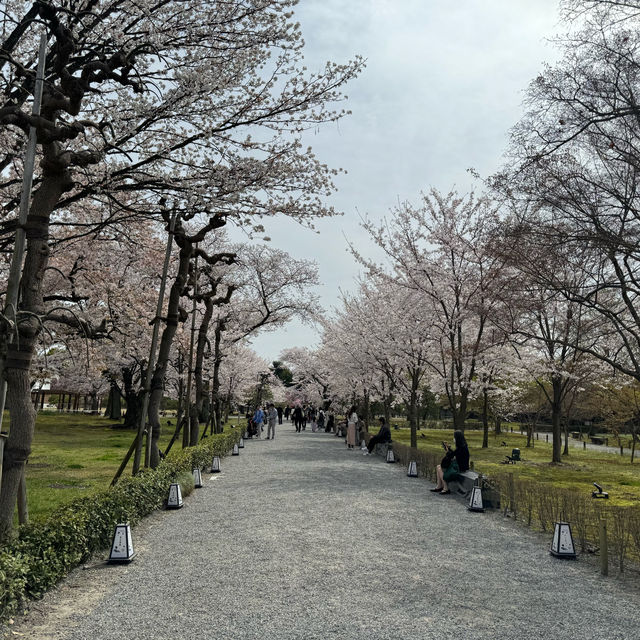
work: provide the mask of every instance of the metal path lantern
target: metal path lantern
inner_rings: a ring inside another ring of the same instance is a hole
[[[238,444],[239,448],[244,448],[245,444],[244,443],[244,439],[241,437]]]
[[[169,488],[169,493],[167,501],[167,509],[180,509],[183,505],[183,501],[181,492],[181,488],[179,483],[172,483]]]
[[[572,535],[570,524],[566,522],[556,522],[554,525],[554,533],[550,551],[553,556],[561,558],[574,559],[576,558],[575,546]]]
[[[219,473],[221,469],[220,468],[220,457],[218,456],[214,456],[213,459],[211,467],[211,473]]]
[[[108,560],[109,563],[127,563],[131,561],[135,555],[133,547],[131,532],[131,528],[129,523],[116,524],[112,541],[111,550]]]
[[[482,491],[480,486],[473,486],[468,506],[468,510],[476,512],[484,512],[483,502],[482,495]]]
[[[395,456],[392,448],[389,447],[387,451],[386,458],[386,462],[389,463],[395,463]]]
[[[417,466],[417,465],[416,461],[410,461],[408,467],[407,476],[410,477],[418,477]]]
[[[198,468],[194,468],[192,472],[194,481],[194,487],[196,488],[200,488],[203,486],[202,481],[201,470]]]
[[[234,456],[238,456],[239,454],[239,447],[237,443],[233,445],[232,455]]]

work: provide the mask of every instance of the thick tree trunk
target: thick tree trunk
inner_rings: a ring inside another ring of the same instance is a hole
[[[564,433],[564,446],[562,454],[564,456],[569,456],[569,415],[565,416]]]
[[[214,335],[214,351],[213,355],[214,361],[212,380],[212,402],[214,433],[222,433],[222,400],[220,396],[220,367],[222,362],[221,343],[222,334],[226,327],[226,323],[224,319],[219,319],[217,322]]]
[[[410,437],[410,444],[411,448],[417,448],[417,413],[418,391],[420,375],[418,371],[411,371],[411,387],[409,407]]]
[[[142,409],[142,401],[141,394],[137,392],[134,386],[134,372],[133,368],[123,368],[122,373],[124,390],[127,407],[124,419],[124,427],[130,429],[137,429]]]
[[[71,182],[68,172],[60,168],[57,162],[48,156],[57,152],[58,144],[51,144],[45,151],[45,160],[51,160],[44,167],[41,185],[34,195],[27,221],[26,242],[26,254],[20,284],[20,303],[18,309],[20,320],[18,326],[19,342],[7,345],[10,333],[5,330],[1,337],[3,350],[5,354],[4,373],[7,384],[7,400],[10,416],[10,432],[5,446],[0,497],[0,536],[7,536],[12,529],[14,512],[21,478],[25,463],[30,454],[36,415],[31,399],[30,386],[30,365],[42,326],[38,319],[44,312],[42,286],[50,252],[48,244],[49,217],[62,194]]]
[[[465,428],[466,415],[467,411],[467,392],[462,392],[459,397],[459,406],[453,410],[453,422],[454,430],[459,430],[464,432]]]
[[[11,428],[5,445],[2,469],[2,484],[0,496],[0,539],[5,538],[12,529],[14,513],[21,479],[26,461],[30,455],[35,423],[36,413],[31,401],[29,386],[29,374],[28,369],[19,370],[12,367],[5,367],[9,377],[7,387],[7,404],[9,408],[11,419]],[[11,350],[6,362],[10,364]]]
[[[391,428],[391,412],[390,412],[392,401],[393,395],[389,394],[383,397],[383,408],[385,420],[386,424]]]
[[[363,414],[362,418],[365,425],[365,429],[368,433],[370,425],[370,392],[365,388],[363,396]]]
[[[121,392],[116,382],[111,380],[107,407],[105,413],[105,417],[114,420],[120,420],[122,417]]]
[[[193,253],[193,245],[182,238],[178,242],[178,225],[176,225],[176,242],[182,245],[180,249],[178,269],[175,279],[170,290],[165,328],[162,333],[158,355],[152,379],[149,403],[149,422],[151,430],[150,466],[155,469],[160,461],[160,454],[158,444],[161,433],[161,427],[159,418],[160,406],[164,388],[164,384],[171,348],[177,329],[180,318],[180,309],[179,302],[187,281],[190,258]]]
[[[211,320],[213,315],[214,303],[213,298],[209,297],[204,299],[205,309],[198,331],[196,347],[196,356],[194,370],[195,394],[195,409],[194,414],[191,418],[190,443],[191,446],[196,446],[199,440],[199,422],[202,416],[205,399],[208,397],[208,391],[205,387],[203,377],[203,366],[205,349],[207,344],[207,337]]]
[[[91,402],[91,408],[90,410],[92,415],[96,415],[98,414],[99,406],[98,395],[96,392],[92,392],[90,396]]]

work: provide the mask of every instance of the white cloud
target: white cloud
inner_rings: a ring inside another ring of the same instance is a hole
[[[557,31],[557,0],[550,0],[425,0],[302,0],[295,10],[307,44],[305,58],[310,69],[320,69],[326,60],[342,61],[358,53],[368,59],[367,68],[346,90],[353,115],[336,124],[324,127],[306,139],[322,162],[349,170],[335,181],[340,189],[330,202],[346,216],[318,222],[319,236],[285,219],[265,223],[273,244],[299,257],[313,258],[319,263],[323,306],[328,309],[337,299],[338,286],[349,289],[359,269],[346,250],[344,235],[366,249],[367,238],[359,227],[357,211],[381,219],[398,200],[415,200],[420,191],[433,186],[446,191],[455,184],[460,191],[469,191],[474,184],[466,169],[473,167],[486,175],[497,169],[507,142],[509,129],[518,120],[524,88],[540,69],[543,61],[553,59],[554,50],[544,42]],[[254,345],[269,361],[275,359],[281,349],[298,344],[312,344],[318,339],[311,329],[300,326],[288,326],[284,331],[257,338]]]

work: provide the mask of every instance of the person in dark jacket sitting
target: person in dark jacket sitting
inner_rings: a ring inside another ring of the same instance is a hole
[[[436,470],[437,474],[437,483],[435,488],[430,491],[445,494],[451,493],[446,482],[454,478],[459,474],[469,470],[469,460],[470,456],[468,446],[466,440],[462,431],[457,430],[453,433],[456,447],[453,451],[446,442],[442,442],[446,452],[441,464],[437,466]],[[453,465],[454,460],[456,461],[457,471]]]
[[[381,426],[379,432],[369,440],[367,448],[368,450],[362,455],[367,455],[371,454],[377,443],[384,443],[391,442],[391,433],[389,428],[386,422],[384,416],[379,419]]]

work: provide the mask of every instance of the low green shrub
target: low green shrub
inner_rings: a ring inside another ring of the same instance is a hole
[[[144,471],[137,476],[122,479],[115,487],[89,497],[79,499],[55,511],[47,521],[20,526],[17,538],[0,550],[0,620],[5,619],[25,604],[28,599],[40,597],[76,566],[89,558],[92,554],[108,547],[116,524],[122,522],[128,522],[133,525],[165,502],[170,482],[179,482],[184,497],[194,489],[192,470],[209,466],[214,455],[224,456],[241,437],[240,429],[231,429],[222,434],[209,437],[199,446],[181,450],[161,462],[157,469]]]

